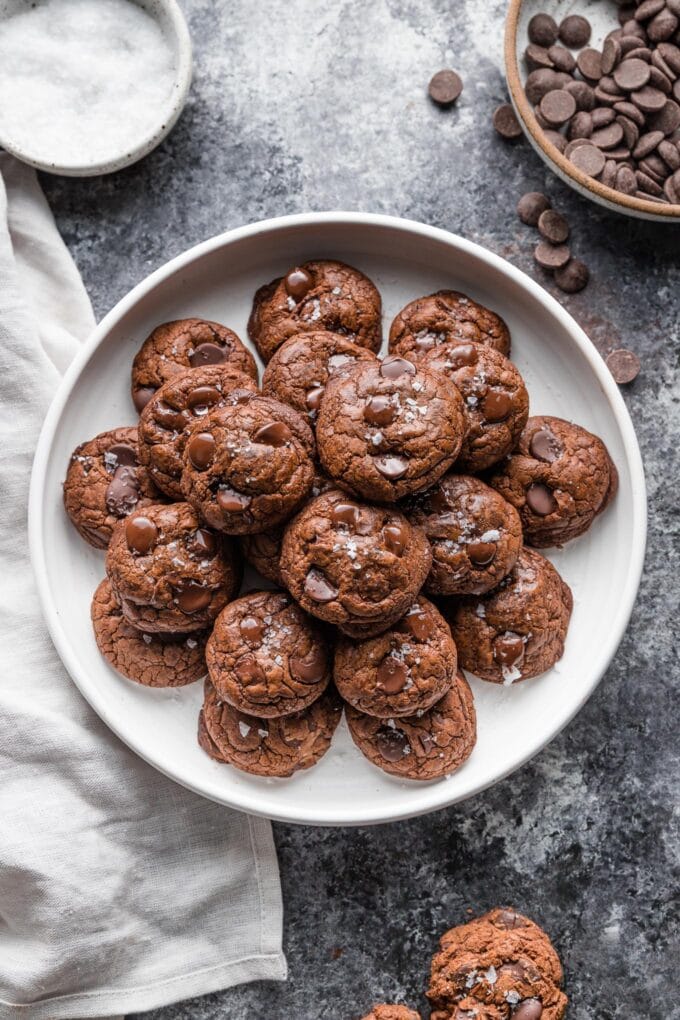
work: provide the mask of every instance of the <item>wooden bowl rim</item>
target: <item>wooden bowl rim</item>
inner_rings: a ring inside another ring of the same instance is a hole
[[[506,21],[504,41],[504,57],[507,83],[512,101],[523,127],[550,162],[556,164],[563,174],[610,205],[618,206],[624,213],[629,210],[670,220],[680,220],[680,204],[668,205],[645,200],[623,194],[586,175],[576,167],[547,139],[525,94],[520,74],[517,52],[517,38],[520,13],[524,0],[510,0]]]

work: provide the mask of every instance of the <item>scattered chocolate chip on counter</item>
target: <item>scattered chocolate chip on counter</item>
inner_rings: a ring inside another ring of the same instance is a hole
[[[570,227],[565,217],[551,206],[550,200],[542,192],[528,192],[520,198],[517,207],[517,212],[521,221],[527,225],[538,229],[541,237],[534,250],[534,260],[544,270],[552,273],[556,284],[563,292],[572,294],[583,290],[589,281],[589,270],[583,262],[573,257],[569,246],[565,242],[570,238]]]
[[[563,215],[552,209],[547,209],[540,216],[538,222],[538,230],[542,237],[553,244],[558,245],[563,243],[568,239],[570,232],[569,224]]]
[[[504,103],[497,107],[493,114],[492,122],[495,129],[502,138],[509,141],[516,140],[522,136],[522,128],[519,122],[512,106],[508,103]]]
[[[615,381],[620,385],[624,385],[632,382],[636,378],[640,371],[641,366],[638,356],[633,352],[623,348],[612,351],[606,358],[606,363]]]
[[[587,266],[579,259],[571,258],[569,262],[564,266],[557,269],[554,273],[554,279],[557,286],[565,293],[577,293],[584,289],[589,282],[590,274]]]
[[[543,213],[551,208],[551,204],[549,200],[543,193],[537,192],[530,192],[525,194],[520,198],[517,208],[518,215],[522,222],[529,226],[537,227],[540,218]]]
[[[439,106],[446,107],[453,105],[461,95],[463,88],[463,82],[459,75],[454,71],[450,69],[445,69],[436,73],[430,81],[428,88],[428,92],[431,99]]]

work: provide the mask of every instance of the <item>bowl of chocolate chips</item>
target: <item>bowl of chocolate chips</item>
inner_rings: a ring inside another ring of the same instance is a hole
[[[615,211],[649,220],[680,221],[680,0],[511,0],[506,25],[505,48],[506,73],[513,106],[528,140],[558,176],[582,194]]]

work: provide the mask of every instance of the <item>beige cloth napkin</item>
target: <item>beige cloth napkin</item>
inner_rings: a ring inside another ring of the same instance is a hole
[[[29,474],[40,425],[63,370],[95,322],[81,279],[60,237],[33,171],[4,155],[0,159],[0,614],[3,660],[0,695],[0,1016],[28,1020],[74,1020],[140,1011],[258,978],[285,979],[287,967],[281,949],[282,910],[276,857],[270,823],[216,806],[182,789],[141,761],[109,732],[78,693],[54,651],[41,618],[29,561],[26,521]]]

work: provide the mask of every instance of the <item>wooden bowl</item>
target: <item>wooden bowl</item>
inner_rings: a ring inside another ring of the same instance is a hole
[[[530,19],[537,13],[551,14],[558,23],[568,14],[581,14],[589,19],[594,32],[589,45],[600,48],[606,35],[619,24],[617,17],[618,5],[610,0],[510,0],[505,31],[504,55],[506,75],[511,101],[528,140],[545,163],[564,181],[584,196],[611,210],[630,216],[661,222],[680,223],[680,205],[663,205],[634,196],[625,195],[589,177],[572,164],[546,137],[536,118],[532,106],[525,96],[524,85],[527,75],[523,54],[528,43],[527,28]]]

